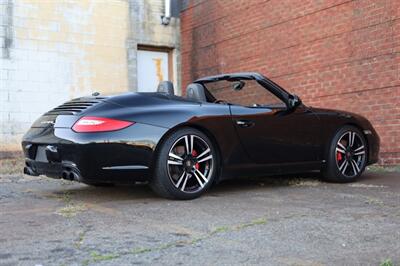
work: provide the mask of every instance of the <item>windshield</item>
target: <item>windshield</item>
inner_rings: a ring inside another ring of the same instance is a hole
[[[269,91],[262,86],[255,80],[240,80],[235,81],[229,80],[222,80],[206,83],[204,85],[207,89],[218,101],[232,104],[236,105],[240,105],[250,107],[272,107],[274,106],[279,107],[283,107],[286,105],[281,100]]]

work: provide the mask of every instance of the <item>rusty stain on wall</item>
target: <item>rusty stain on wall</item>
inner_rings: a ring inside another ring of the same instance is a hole
[[[159,82],[163,81],[164,80],[162,70],[162,58],[153,58],[154,64],[155,62],[156,72],[157,78]]]

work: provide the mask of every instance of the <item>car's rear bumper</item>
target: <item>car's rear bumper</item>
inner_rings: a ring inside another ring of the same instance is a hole
[[[77,133],[69,128],[31,128],[24,137],[22,143],[22,147],[25,155],[26,165],[24,172],[31,175],[44,175],[55,178],[61,178],[72,179],[87,183],[130,183],[130,182],[147,180],[151,172],[151,168],[153,159],[153,154],[157,144],[167,129],[144,124],[137,123],[132,126],[122,130],[112,132],[92,133]]]

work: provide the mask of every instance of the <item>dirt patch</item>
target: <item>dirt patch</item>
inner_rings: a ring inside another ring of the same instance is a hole
[[[23,168],[25,165],[24,159],[20,158],[9,158],[5,159],[0,159],[0,179],[2,175],[11,175],[22,174],[23,172]]]

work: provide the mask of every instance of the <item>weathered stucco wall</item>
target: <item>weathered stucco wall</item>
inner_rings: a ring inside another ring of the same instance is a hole
[[[163,47],[171,50],[173,63],[173,81],[176,87],[180,89],[180,27],[179,18],[173,17],[168,25],[161,25],[161,17],[165,12],[164,0],[79,0],[63,1],[19,0],[0,0],[0,158],[2,152],[18,150],[21,137],[35,119],[48,110],[72,98],[90,94],[95,91],[107,94],[120,92],[137,90],[137,50],[140,45],[151,47]]]
[[[128,75],[126,42],[128,34],[129,18],[129,5],[127,1],[120,0],[108,1],[85,0],[67,1],[4,0],[0,2],[0,42],[1,46],[0,61],[0,151],[14,150],[19,149],[19,142],[22,135],[36,118],[49,109],[71,98],[89,94],[95,91],[106,93],[128,91]]]

